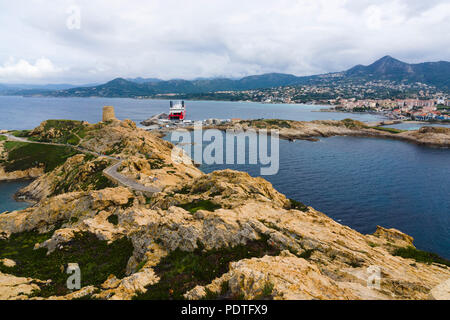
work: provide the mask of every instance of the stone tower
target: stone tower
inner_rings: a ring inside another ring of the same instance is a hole
[[[105,122],[116,120],[114,108],[113,106],[104,106],[103,111],[103,117],[102,121]]]

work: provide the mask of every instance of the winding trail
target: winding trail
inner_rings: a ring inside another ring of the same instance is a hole
[[[97,157],[104,157],[117,163],[104,169],[103,173],[106,177],[119,185],[129,188],[133,190],[138,191],[150,196],[154,194],[162,191],[161,189],[153,186],[146,186],[141,184],[134,180],[119,173],[118,170],[124,159],[109,156],[105,155],[76,146],[67,144],[51,143],[44,142],[30,141],[30,140],[5,133],[0,135],[7,137],[8,141],[13,141],[18,142],[57,146],[70,147],[82,153],[87,153],[93,155]]]

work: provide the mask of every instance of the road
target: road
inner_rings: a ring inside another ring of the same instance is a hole
[[[0,134],[7,137],[8,141],[12,141],[28,143],[59,146],[70,147],[82,153],[86,153],[91,154],[97,157],[104,157],[108,159],[117,162],[104,170],[103,173],[107,178],[118,184],[126,187],[136,191],[142,192],[149,195],[162,191],[160,188],[148,186],[143,185],[134,180],[123,175],[118,172],[118,169],[124,160],[119,158],[112,157],[88,150],[80,147],[67,144],[52,143],[32,141],[24,138],[14,136],[10,134]]]

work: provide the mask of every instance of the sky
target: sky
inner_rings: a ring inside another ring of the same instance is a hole
[[[367,65],[386,55],[411,63],[430,61],[450,60],[450,0],[264,0],[79,0],[0,0],[0,38],[3,43],[0,47],[0,83],[20,83],[37,84],[60,83],[84,84],[105,82],[117,77],[132,78],[136,77],[168,79],[178,78],[189,79],[215,77],[228,77],[237,78],[249,75],[276,72],[304,75],[341,71],[358,64]]]

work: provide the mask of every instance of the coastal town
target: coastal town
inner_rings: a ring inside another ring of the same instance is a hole
[[[439,97],[441,98],[424,100],[418,99],[386,99],[378,100],[370,99],[358,100],[354,98],[335,101],[336,105],[331,110],[347,112],[371,112],[380,113],[394,120],[406,120],[429,121],[450,121],[450,99],[445,97]]]
[[[159,94],[153,97],[161,99],[214,100],[253,102],[272,104],[299,104],[322,105],[331,106],[323,111],[361,112],[374,113],[379,113],[393,120],[444,121],[450,121],[450,96],[448,92],[439,90],[435,87],[420,83],[401,84],[390,81],[369,81],[364,83],[357,83],[317,85],[288,86],[265,89],[258,89],[239,91],[221,91],[198,94]]]

